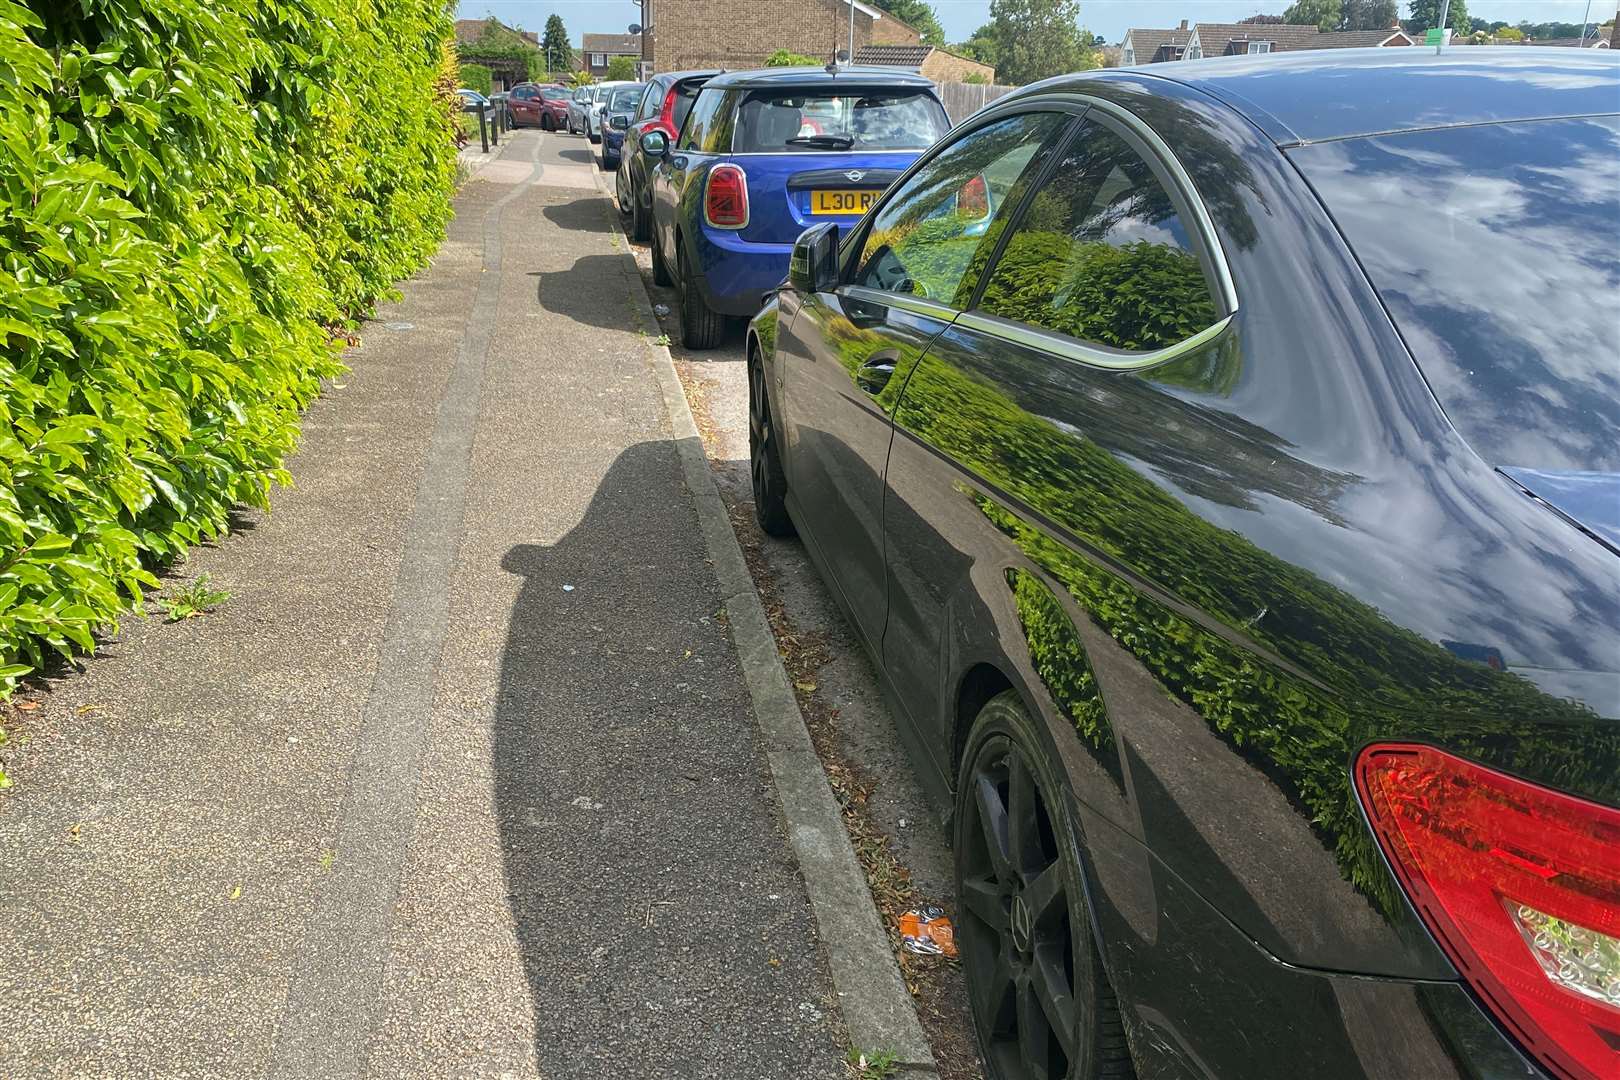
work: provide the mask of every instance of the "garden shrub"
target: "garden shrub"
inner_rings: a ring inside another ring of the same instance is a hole
[[[493,92],[493,79],[491,70],[483,65],[470,63],[460,64],[461,79],[460,87],[477,91],[487,97]]]
[[[340,329],[426,261],[442,237],[455,170],[451,95],[456,82],[448,10],[441,0],[263,0],[0,0],[0,337],[0,689],[50,657],[93,650],[93,635],[139,604],[157,566],[225,528],[234,505],[266,506],[271,485],[288,481],[282,462],[296,444],[299,414],[339,366]]]

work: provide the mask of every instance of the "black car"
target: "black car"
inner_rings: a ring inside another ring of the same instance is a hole
[[[723,72],[718,69],[666,72],[649,80],[624,140],[616,182],[616,197],[619,210],[629,221],[628,230],[634,240],[648,240],[651,210],[647,180],[652,167],[641,145],[641,135],[650,130],[661,130],[669,142],[674,142],[703,85],[710,79]]]
[[[847,236],[817,224],[795,244],[789,280],[749,330],[755,514],[768,533],[797,532],[873,654],[923,775],[953,808],[960,946],[979,1038],[993,1077],[1620,1077],[1620,216],[1620,56],[1590,50],[1469,47],[1224,58],[1053,79],[1008,95],[962,124],[905,173]]]

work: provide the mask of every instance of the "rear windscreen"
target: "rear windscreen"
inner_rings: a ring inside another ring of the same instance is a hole
[[[559,100],[568,98],[570,95],[570,91],[563,87],[546,87],[541,89],[541,97],[546,100]]]
[[[1448,417],[1475,449],[1494,464],[1553,470],[1620,472],[1620,117],[1596,117],[1482,125],[1316,143],[1289,153],[1316,189],[1375,286]]]
[[[613,89],[608,105],[608,111],[630,111],[635,109],[644,91],[644,85],[635,85]]]
[[[732,145],[733,152],[811,152],[821,150],[920,150],[926,148],[949,128],[943,109],[930,93],[920,92],[837,90],[825,91],[755,91],[739,107]]]

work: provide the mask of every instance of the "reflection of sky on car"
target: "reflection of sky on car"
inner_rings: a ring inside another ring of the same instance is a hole
[[[1292,153],[1344,229],[1449,417],[1483,456],[1497,464],[1559,469],[1620,471],[1620,326],[1611,301],[1620,291],[1620,122],[1610,117],[1526,122],[1386,136],[1311,146]],[[1424,193],[1421,213],[1403,212],[1414,192]]]

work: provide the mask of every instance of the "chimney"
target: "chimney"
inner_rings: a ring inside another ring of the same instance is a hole
[[[1188,19],[1181,19],[1178,29],[1184,31],[1188,29]]]

